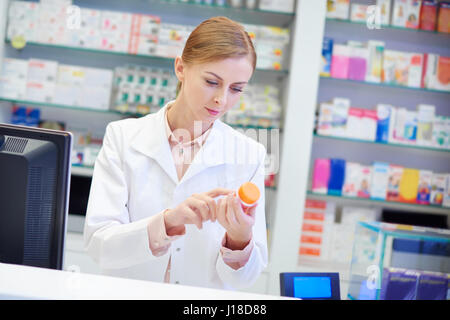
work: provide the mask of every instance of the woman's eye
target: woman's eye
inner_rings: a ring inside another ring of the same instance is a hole
[[[207,83],[211,85],[217,85],[218,83],[214,81],[208,80],[206,80]]]
[[[238,92],[242,92],[242,89],[240,88],[235,87],[230,89],[234,90],[232,91]]]

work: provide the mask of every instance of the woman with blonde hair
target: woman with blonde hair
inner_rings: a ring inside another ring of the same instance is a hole
[[[213,17],[199,24],[189,36],[181,56],[175,59],[175,73],[179,81],[176,98],[156,113],[137,119],[128,119],[112,122],[107,126],[102,148],[95,163],[84,232],[85,244],[88,252],[100,266],[104,274],[131,278],[216,288],[231,289],[245,288],[253,284],[267,264],[267,245],[264,200],[264,163],[266,151],[263,145],[234,130],[219,119],[237,103],[256,66],[256,55],[251,39],[241,25],[225,17]],[[248,181],[255,183],[262,193],[257,206],[244,213],[235,192],[241,184]]]

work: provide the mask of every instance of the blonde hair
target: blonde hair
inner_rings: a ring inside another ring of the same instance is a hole
[[[220,60],[228,58],[232,58],[249,56],[254,70],[256,66],[256,53],[252,41],[250,37],[242,25],[226,17],[219,16],[208,19],[199,24],[191,33],[187,40],[181,57],[183,62],[188,65],[196,63],[202,63]],[[177,89],[177,96],[181,88],[183,82],[178,82]]]

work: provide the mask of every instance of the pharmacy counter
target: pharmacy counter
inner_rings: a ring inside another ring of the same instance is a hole
[[[288,298],[276,296],[203,288],[173,284],[169,284],[138,280],[134,280],[107,276],[78,273],[25,266],[0,263],[0,300],[5,299],[119,299],[123,300],[132,299],[165,300],[275,300]]]

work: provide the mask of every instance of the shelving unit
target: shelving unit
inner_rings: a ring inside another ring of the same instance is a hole
[[[353,138],[343,137],[327,136],[318,134],[314,134],[314,139],[327,139],[334,140],[352,142],[350,143],[366,144],[368,148],[370,145],[385,146],[391,150],[395,150],[395,148],[402,148],[406,151],[410,149],[419,152],[434,152],[445,155],[450,156],[450,149],[438,148],[436,147],[407,144],[391,143],[383,143],[375,141],[362,140]],[[367,147],[364,144],[363,147]]]
[[[433,147],[395,143],[381,143],[346,137],[324,136],[314,132],[311,144],[311,153],[308,180],[312,177],[314,162],[315,158],[339,158],[367,165],[371,165],[375,161],[381,161],[413,168],[428,170],[435,172],[450,173],[450,150]],[[316,92],[318,104],[329,101],[336,97],[350,98],[351,106],[372,109],[379,103],[389,104],[415,111],[417,104],[430,104],[436,106],[436,115],[450,116],[449,100],[450,92],[423,88],[415,88],[384,83],[376,83],[318,76],[320,84]],[[432,53],[450,57],[450,34],[403,28],[383,24],[380,29],[369,29],[365,23],[355,22],[347,20],[324,18],[323,22],[325,26],[324,37],[332,38],[335,44],[342,44],[350,40],[366,43],[369,40],[376,40],[385,42],[385,49],[421,53]],[[334,202],[339,209],[345,206],[372,208],[379,210],[387,209],[415,214],[429,214],[445,216],[450,224],[450,208],[439,206],[383,201],[365,198],[338,196],[311,192],[309,186],[306,196],[310,199]],[[321,268],[328,271],[335,270],[345,275],[350,270],[342,270],[338,262],[334,265],[329,262],[325,263],[316,262],[312,265],[316,270]],[[311,271],[311,265],[299,265],[298,270],[305,271]],[[346,298],[346,288],[342,288],[342,298]]]
[[[384,208],[397,209],[405,211],[420,213],[438,214],[445,215],[450,215],[450,208],[446,208],[441,206],[433,205],[426,205],[405,203],[388,201],[378,200],[367,198],[350,197],[333,195],[323,194],[308,191],[308,198],[329,201],[333,201],[339,204],[360,206],[371,207],[380,207]]]

